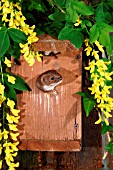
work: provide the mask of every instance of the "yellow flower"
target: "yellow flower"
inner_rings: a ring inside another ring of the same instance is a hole
[[[6,67],[11,67],[11,63],[12,63],[9,59],[8,60],[6,56],[5,59],[4,63],[8,66]]]
[[[4,161],[0,160],[0,169],[2,169],[2,162]]]
[[[17,152],[19,149],[18,150],[17,146],[19,143],[19,141],[18,141],[14,143],[11,143],[11,146],[12,150]]]
[[[98,52],[100,51],[97,51],[93,50],[92,55],[93,56],[94,56],[96,60],[99,60],[99,57]]]
[[[107,81],[108,80],[112,80],[112,78],[110,77],[113,73],[112,71],[111,73],[105,72],[104,75]]]
[[[100,114],[99,119],[94,123],[96,124],[100,124],[102,121],[102,116]]]
[[[1,95],[0,96],[0,108],[2,104],[6,99],[6,97]]]
[[[19,167],[19,162],[15,163],[12,163],[11,161],[10,166],[8,170],[15,170],[15,167]]]
[[[18,116],[18,113],[21,111],[16,109],[11,109],[11,111],[14,116]]]
[[[83,22],[79,19],[77,19],[75,24],[74,25],[74,26],[78,26]]]
[[[88,46],[89,40],[87,37],[84,41],[86,46]]]
[[[107,126],[108,124],[109,126],[109,122],[107,118],[104,118],[104,120]]]
[[[90,70],[90,73],[93,73],[95,69],[95,60],[94,60],[89,63],[89,67],[85,67],[86,70]]]
[[[9,129],[13,131],[18,131],[17,125],[15,124],[9,124]]]
[[[101,52],[104,52],[103,46],[101,45],[100,44],[96,39],[95,43],[98,48]]]
[[[1,131],[1,128],[0,130],[0,140],[2,140],[3,134]]]
[[[12,109],[14,109],[15,102],[12,100],[11,101],[8,97],[7,105]]]
[[[3,148],[1,144],[0,145],[0,156],[2,154],[2,150]]]
[[[103,88],[104,91],[108,94],[110,94],[110,90],[108,90],[112,88],[112,86],[107,86],[106,84]]]
[[[101,45],[99,45],[98,48],[101,52],[104,52],[103,46]]]
[[[109,113],[105,111],[103,112],[107,119],[110,117],[111,117],[113,116]]]
[[[81,16],[79,14],[77,21],[76,19],[76,24],[75,22],[74,26],[79,26],[82,22],[80,19]]]
[[[19,135],[19,133],[13,133],[11,132],[10,134],[12,139],[15,141],[19,140],[17,138]]]
[[[13,84],[15,84],[16,78],[12,76],[7,75],[8,79],[8,83],[9,82]]]
[[[105,84],[105,79],[101,77],[98,79],[98,82],[102,88]]]
[[[35,56],[36,58],[39,62],[42,62],[41,56],[43,56],[43,55],[38,53],[37,51]]]
[[[92,50],[93,49],[89,46],[83,51],[86,51],[86,55],[89,56]]]
[[[4,128],[3,135],[4,139],[8,139],[8,136],[9,132],[5,129]]]
[[[17,123],[18,123],[18,118],[19,120],[20,116],[17,116],[17,117],[7,114],[6,120],[7,119],[9,123],[14,123],[12,122]]]
[[[101,44],[96,40],[95,42],[96,46],[99,46]]]
[[[98,90],[99,92],[99,84],[92,84],[92,87],[87,88],[90,90],[91,90],[91,94],[93,94],[97,92]]]
[[[0,94],[2,94],[3,96],[4,92],[5,86],[0,83]]]
[[[5,22],[9,21],[7,18],[7,13],[4,13],[2,19],[2,21],[6,21]]]

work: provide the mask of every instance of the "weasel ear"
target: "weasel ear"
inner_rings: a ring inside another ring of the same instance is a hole
[[[47,75],[42,75],[41,78],[41,82],[45,82],[49,80],[47,80]]]

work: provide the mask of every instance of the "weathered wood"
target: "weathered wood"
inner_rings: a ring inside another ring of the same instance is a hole
[[[50,141],[44,140],[46,141],[36,140],[22,140],[22,146],[21,144],[19,148],[22,150],[27,150],[29,147],[29,150],[42,151],[60,151],[58,150],[63,151],[80,151],[81,149],[81,147],[80,142],[82,141],[77,140],[79,141],[75,140],[77,141],[54,141],[56,140],[52,141]]]
[[[30,86],[32,90],[31,92],[24,92],[18,95],[18,105],[21,110],[21,118],[18,127],[21,133],[20,138],[21,142],[20,149],[37,150],[70,151],[76,151],[80,150],[81,146],[81,97],[75,93],[81,91],[81,87],[82,81],[81,83],[82,65],[82,49],[78,50],[68,41],[61,41],[46,35],[44,35],[38,38],[41,40],[34,44],[38,51],[43,51],[47,53],[51,52],[58,53],[57,57],[48,55],[49,56],[43,56],[43,62],[41,63],[37,62],[31,67],[24,61],[22,55],[20,60],[21,66],[13,65],[12,70],[15,74],[18,74],[22,76]],[[43,92],[39,90],[36,86],[36,80],[39,75],[44,72],[51,69],[55,69],[61,74],[63,78],[63,82],[57,87],[58,95],[50,95]],[[25,146],[25,142],[26,140],[26,149]],[[41,143],[42,140],[43,146]]]

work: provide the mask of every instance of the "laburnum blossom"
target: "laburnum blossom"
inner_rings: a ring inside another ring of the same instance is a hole
[[[5,57],[5,61],[3,62],[8,66],[6,67],[11,67],[12,62],[8,59],[6,58],[8,57]]]
[[[18,115],[20,111],[21,110],[16,109],[12,109],[11,107],[11,111],[13,115],[18,117]]]
[[[14,131],[18,131],[17,124],[7,124],[9,125],[9,129]]]
[[[3,160],[0,160],[0,170],[2,167]]]
[[[7,106],[11,107],[10,108],[10,109],[14,109],[15,103],[12,99],[11,101],[8,97],[7,102]]]
[[[95,66],[96,64],[94,60],[90,62],[88,67],[85,67],[86,70],[90,70],[90,73],[93,73],[95,69]]]
[[[103,46],[101,45],[100,44],[96,39],[95,43],[99,50],[99,51],[104,52]]]
[[[6,141],[3,145],[3,146],[5,153],[5,158],[6,162],[9,167],[10,170],[14,169],[15,170],[15,168],[19,166],[19,162],[15,163],[14,162],[14,157],[17,156],[17,150],[18,152],[17,144],[18,146],[19,142],[13,142],[15,143],[8,142]]]
[[[86,46],[90,45],[89,44],[89,39],[87,37],[84,41]]]
[[[0,95],[0,106],[1,108],[2,104],[6,99],[6,97],[2,95]]]
[[[0,94],[2,94],[3,96],[4,92],[5,86],[0,83]]]
[[[91,92],[91,93],[97,101],[97,106],[101,111],[103,113],[103,117],[102,115],[99,116],[99,120],[96,121],[95,124],[101,123],[103,119],[108,126],[109,122],[108,120],[110,116],[111,117],[112,117],[111,112],[113,109],[113,99],[109,96],[112,86],[106,84],[106,80],[107,80],[111,81],[112,79],[113,72],[108,72],[108,66],[112,63],[108,61],[108,62],[101,59],[97,60],[94,60],[89,63],[89,67],[86,67],[86,70],[90,70],[91,76],[92,82],[93,80],[92,86],[88,88]],[[93,66],[93,70],[92,68]]]
[[[99,57],[98,52],[100,51],[97,51],[93,50],[92,55],[93,56],[94,56],[96,60],[99,60]]]
[[[92,50],[92,48],[93,47],[89,46],[87,48],[86,47],[84,51],[86,51],[86,55],[89,56]]]
[[[3,134],[3,138],[6,139],[8,139],[9,130],[8,132],[5,128],[2,133]]]
[[[15,84],[16,78],[13,76],[11,76],[7,75],[8,79],[8,83],[9,82],[13,84]]]
[[[16,141],[18,140],[19,133],[15,133],[11,132],[10,135],[13,140]]]
[[[81,16],[79,16],[74,25],[75,26],[79,26],[82,22],[80,19]]]
[[[0,156],[2,153],[2,148],[3,150],[2,144],[0,144]]]
[[[18,123],[18,121],[20,117],[21,116],[16,116],[10,115],[8,112],[6,118],[7,119],[9,123]]]
[[[36,25],[31,26],[31,27],[25,23],[26,18],[24,17],[22,13],[21,8],[18,3],[14,4],[13,3],[8,1],[9,0],[4,1],[2,0],[3,4],[1,8],[3,17],[2,16],[2,21],[5,22],[7,22],[10,28],[14,28],[19,29],[22,31],[28,36],[27,41],[23,46],[20,44],[19,44],[21,48],[21,52],[23,55],[26,61],[27,63],[28,61],[29,66],[32,66],[34,64],[35,60],[36,57],[39,62],[41,62],[41,59],[39,54],[37,57],[37,53],[35,57],[35,53],[31,50],[30,49],[31,44],[38,41],[38,38],[35,31],[34,32],[35,26]],[[4,62],[8,67],[11,67],[11,61],[6,58]]]
[[[96,124],[100,124],[102,121],[102,117],[103,116],[99,115],[99,119],[94,123]]]

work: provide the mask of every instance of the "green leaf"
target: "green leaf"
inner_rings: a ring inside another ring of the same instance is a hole
[[[76,48],[80,48],[82,45],[84,40],[84,36],[83,35],[80,31],[76,30],[74,30],[70,33],[69,37],[71,38],[69,38],[73,45],[75,45]]]
[[[61,7],[63,7],[65,3],[65,0],[54,0],[57,5]]]
[[[56,12],[48,16],[48,18],[57,22],[60,22],[65,21],[65,14],[61,12]]]
[[[15,42],[12,46],[11,44],[7,52],[7,53],[14,57],[14,58],[19,59],[21,54],[20,49],[20,48],[19,44]]]
[[[94,107],[96,103],[96,100],[92,99],[93,98],[84,97],[83,100],[84,109],[86,113],[86,117],[87,115],[88,117],[91,111]]]
[[[73,28],[65,27],[60,31],[60,32],[58,36],[58,39],[63,40],[68,40],[70,36],[70,34],[73,30]]]
[[[37,10],[37,12],[41,11],[39,12],[45,12],[46,11],[46,7],[42,1],[40,0],[35,0],[37,1],[33,0],[31,1],[29,1],[28,8],[28,10],[32,11],[33,10]]]
[[[85,92],[78,92],[75,94],[77,94],[83,97],[92,98],[92,97],[89,93]]]
[[[113,32],[113,26],[108,24],[104,22],[99,22],[98,24],[97,22],[97,26],[101,29],[99,30],[105,30],[107,32]]]
[[[67,21],[75,23],[78,18],[78,16],[77,12],[74,8],[72,3],[71,2],[69,3],[68,4],[66,8],[66,11],[68,15],[66,17]]]
[[[75,94],[78,94],[83,97],[87,96],[86,95],[86,93],[84,92],[78,92]]]
[[[103,135],[108,131],[110,130],[113,131],[113,126],[111,125],[106,125],[106,123],[104,122],[102,122],[103,126],[102,124],[102,135]]]
[[[9,85],[9,83],[7,83],[8,87],[8,90],[6,95],[8,99],[9,98],[15,101],[16,103],[17,99],[16,92],[14,88]]]
[[[94,25],[90,28],[90,33],[89,31],[90,34],[90,38],[89,36],[90,42],[91,44],[97,40],[99,36],[99,29],[96,24]]]
[[[92,23],[88,20],[83,20],[86,25],[90,27],[92,26]]]
[[[7,31],[7,27],[6,26],[2,26],[0,29],[0,31]]]
[[[74,1],[72,2],[73,8],[76,12],[77,11],[78,14],[85,15],[93,15],[94,13],[94,11],[92,7],[91,6],[87,6],[83,1]]]
[[[105,47],[109,45],[110,45],[110,35],[108,34],[109,33],[104,30],[100,30],[99,40],[100,44],[101,44]]]
[[[112,55],[113,47],[113,36],[110,35],[110,43],[107,47],[106,45],[106,51],[108,56],[111,56]]]
[[[112,142],[108,142],[108,143],[105,147],[105,149],[111,153],[112,155],[113,153],[113,143]]]
[[[0,57],[1,57],[5,54],[8,49],[10,45],[10,42],[9,37],[7,31],[8,30],[0,30]]]
[[[22,42],[26,41],[27,37],[25,33],[20,30],[14,28],[10,28],[9,30],[8,28],[8,33],[9,35],[13,40],[14,41],[18,43],[24,43]]]
[[[14,76],[16,79],[15,84],[11,84],[12,87],[18,90],[22,91],[26,91],[27,89],[27,91],[31,91],[30,87],[29,86],[22,78],[18,76]]]
[[[103,3],[102,3],[98,4],[98,5],[95,11],[95,18],[96,22],[100,22],[105,21],[104,11],[104,7]]]

